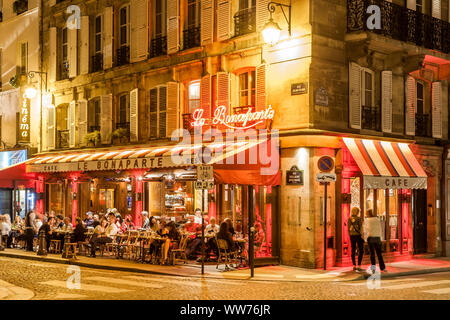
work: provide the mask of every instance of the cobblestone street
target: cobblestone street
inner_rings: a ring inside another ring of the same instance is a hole
[[[72,273],[67,265],[38,262],[6,258],[1,257],[0,262],[0,281],[9,284],[9,296],[4,290],[0,291],[0,299],[46,299],[50,300],[71,299],[91,300],[96,299],[117,299],[121,300],[134,299],[167,300],[209,300],[213,299],[234,300],[264,300],[278,299],[285,300],[322,299],[340,300],[345,299],[355,300],[360,299],[378,300],[383,299],[406,300],[412,299],[429,300],[450,300],[450,273],[440,273],[382,280],[380,284],[381,289],[369,289],[366,281],[336,282],[315,281],[293,282],[204,279],[189,277],[178,277],[121,272],[84,268],[80,269],[81,289],[68,289],[67,282]],[[20,296],[20,292],[32,292],[32,296]],[[16,297],[12,292],[18,292]]]

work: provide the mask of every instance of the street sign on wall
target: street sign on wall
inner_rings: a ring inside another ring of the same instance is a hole
[[[334,159],[329,156],[322,156],[318,161],[318,169],[322,172],[329,172],[333,170],[334,168]]]
[[[335,182],[336,180],[336,174],[332,173],[318,173],[316,176],[316,181],[321,182]]]

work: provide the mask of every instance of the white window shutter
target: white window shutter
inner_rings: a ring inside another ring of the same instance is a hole
[[[441,0],[432,0],[432,15],[434,18],[441,19]]]
[[[167,29],[167,50],[168,54],[176,53],[179,49],[179,11],[178,0],[167,0],[167,14],[168,18]]]
[[[87,100],[78,100],[78,125],[77,123],[78,129],[78,143],[80,146],[84,146],[85,144],[84,138],[88,131],[88,104]]]
[[[103,24],[103,69],[110,69],[113,65],[113,7],[107,7],[104,9]]]
[[[268,10],[268,4],[271,0],[256,0],[256,30],[258,31],[262,30],[265,24],[269,21],[270,15],[269,11]]]
[[[76,100],[75,102],[74,100],[70,102],[69,107],[68,123],[69,129],[69,147],[74,148],[76,144]]]
[[[101,143],[104,144],[110,144],[111,142],[112,124],[112,94],[109,94],[101,96],[101,110],[100,108],[101,116],[101,127],[100,131],[101,135]]]
[[[89,28],[89,16],[82,16],[81,19],[80,42],[80,73],[81,75],[90,73],[89,72],[89,37],[90,33]]]
[[[416,9],[416,0],[407,0],[407,8],[415,11]]]
[[[72,78],[77,76],[77,72],[78,64],[77,66],[78,58],[77,51],[78,45],[78,39],[77,35],[78,31],[77,29],[67,29],[68,43],[68,51],[69,73],[69,78]]]
[[[48,68],[49,72],[49,81],[51,82],[55,82],[56,80],[57,68],[57,28],[52,26],[49,30],[49,64]]]
[[[361,129],[361,68],[358,64],[351,62],[349,68],[349,117],[350,127],[356,129]]]
[[[139,89],[137,88],[130,92],[130,140],[131,142],[135,142],[139,140],[138,130],[139,98]]]
[[[212,118],[211,117],[211,95],[212,97],[211,88],[211,76],[209,75],[205,75],[207,76],[202,77],[200,83],[200,106],[203,110],[203,118],[208,119]]]
[[[130,62],[135,62],[139,61],[146,60],[148,55],[148,41],[149,37],[148,32],[149,32],[148,23],[148,0],[133,0],[130,4],[130,24],[131,28],[130,51]]]
[[[442,90],[442,86],[441,82],[434,82],[432,85],[432,136],[435,138],[442,138],[442,107],[443,103],[442,98],[443,97]]]
[[[231,22],[231,0],[218,0],[217,15],[217,39],[218,41],[222,41],[226,40],[230,38]]]
[[[256,87],[255,100],[255,107],[256,111],[260,111],[265,109],[266,107],[266,68],[267,68],[266,64],[262,64],[257,67],[256,68],[256,84],[255,89]]]
[[[392,133],[392,71],[383,71],[382,74],[382,132]]]
[[[214,20],[214,0],[201,0],[201,45],[205,45],[213,43]]]
[[[47,128],[47,150],[51,150],[55,149],[56,137],[56,128],[55,124],[56,120],[56,115],[55,108],[54,106],[50,106],[47,111],[48,115]]]
[[[407,135],[415,136],[415,117],[417,100],[416,87],[416,81],[413,77],[409,76],[407,77],[406,90],[407,91],[406,95],[405,126],[405,131]]]
[[[168,82],[167,85],[167,131],[166,136],[171,138],[172,133],[179,128],[180,119],[179,100],[179,84],[176,82]]]

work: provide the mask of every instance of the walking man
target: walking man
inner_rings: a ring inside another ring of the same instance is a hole
[[[353,271],[362,271],[361,267],[361,263],[363,258],[364,250],[364,241],[362,237],[362,221],[360,217],[359,218],[360,208],[354,207],[351,212],[351,215],[349,219],[347,224],[350,237],[351,245],[351,256],[353,264]],[[356,263],[355,259],[356,253],[356,249],[358,249],[358,267],[356,267]]]

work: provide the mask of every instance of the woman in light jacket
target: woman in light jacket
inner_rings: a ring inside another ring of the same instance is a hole
[[[381,227],[381,223],[378,217],[374,213],[372,209],[368,209],[366,213],[367,218],[365,220],[365,229],[367,233],[367,240],[370,251],[371,268],[374,273],[376,269],[376,265],[375,252],[377,254],[380,269],[382,272],[386,272],[386,269],[381,251],[381,236],[382,232]]]

